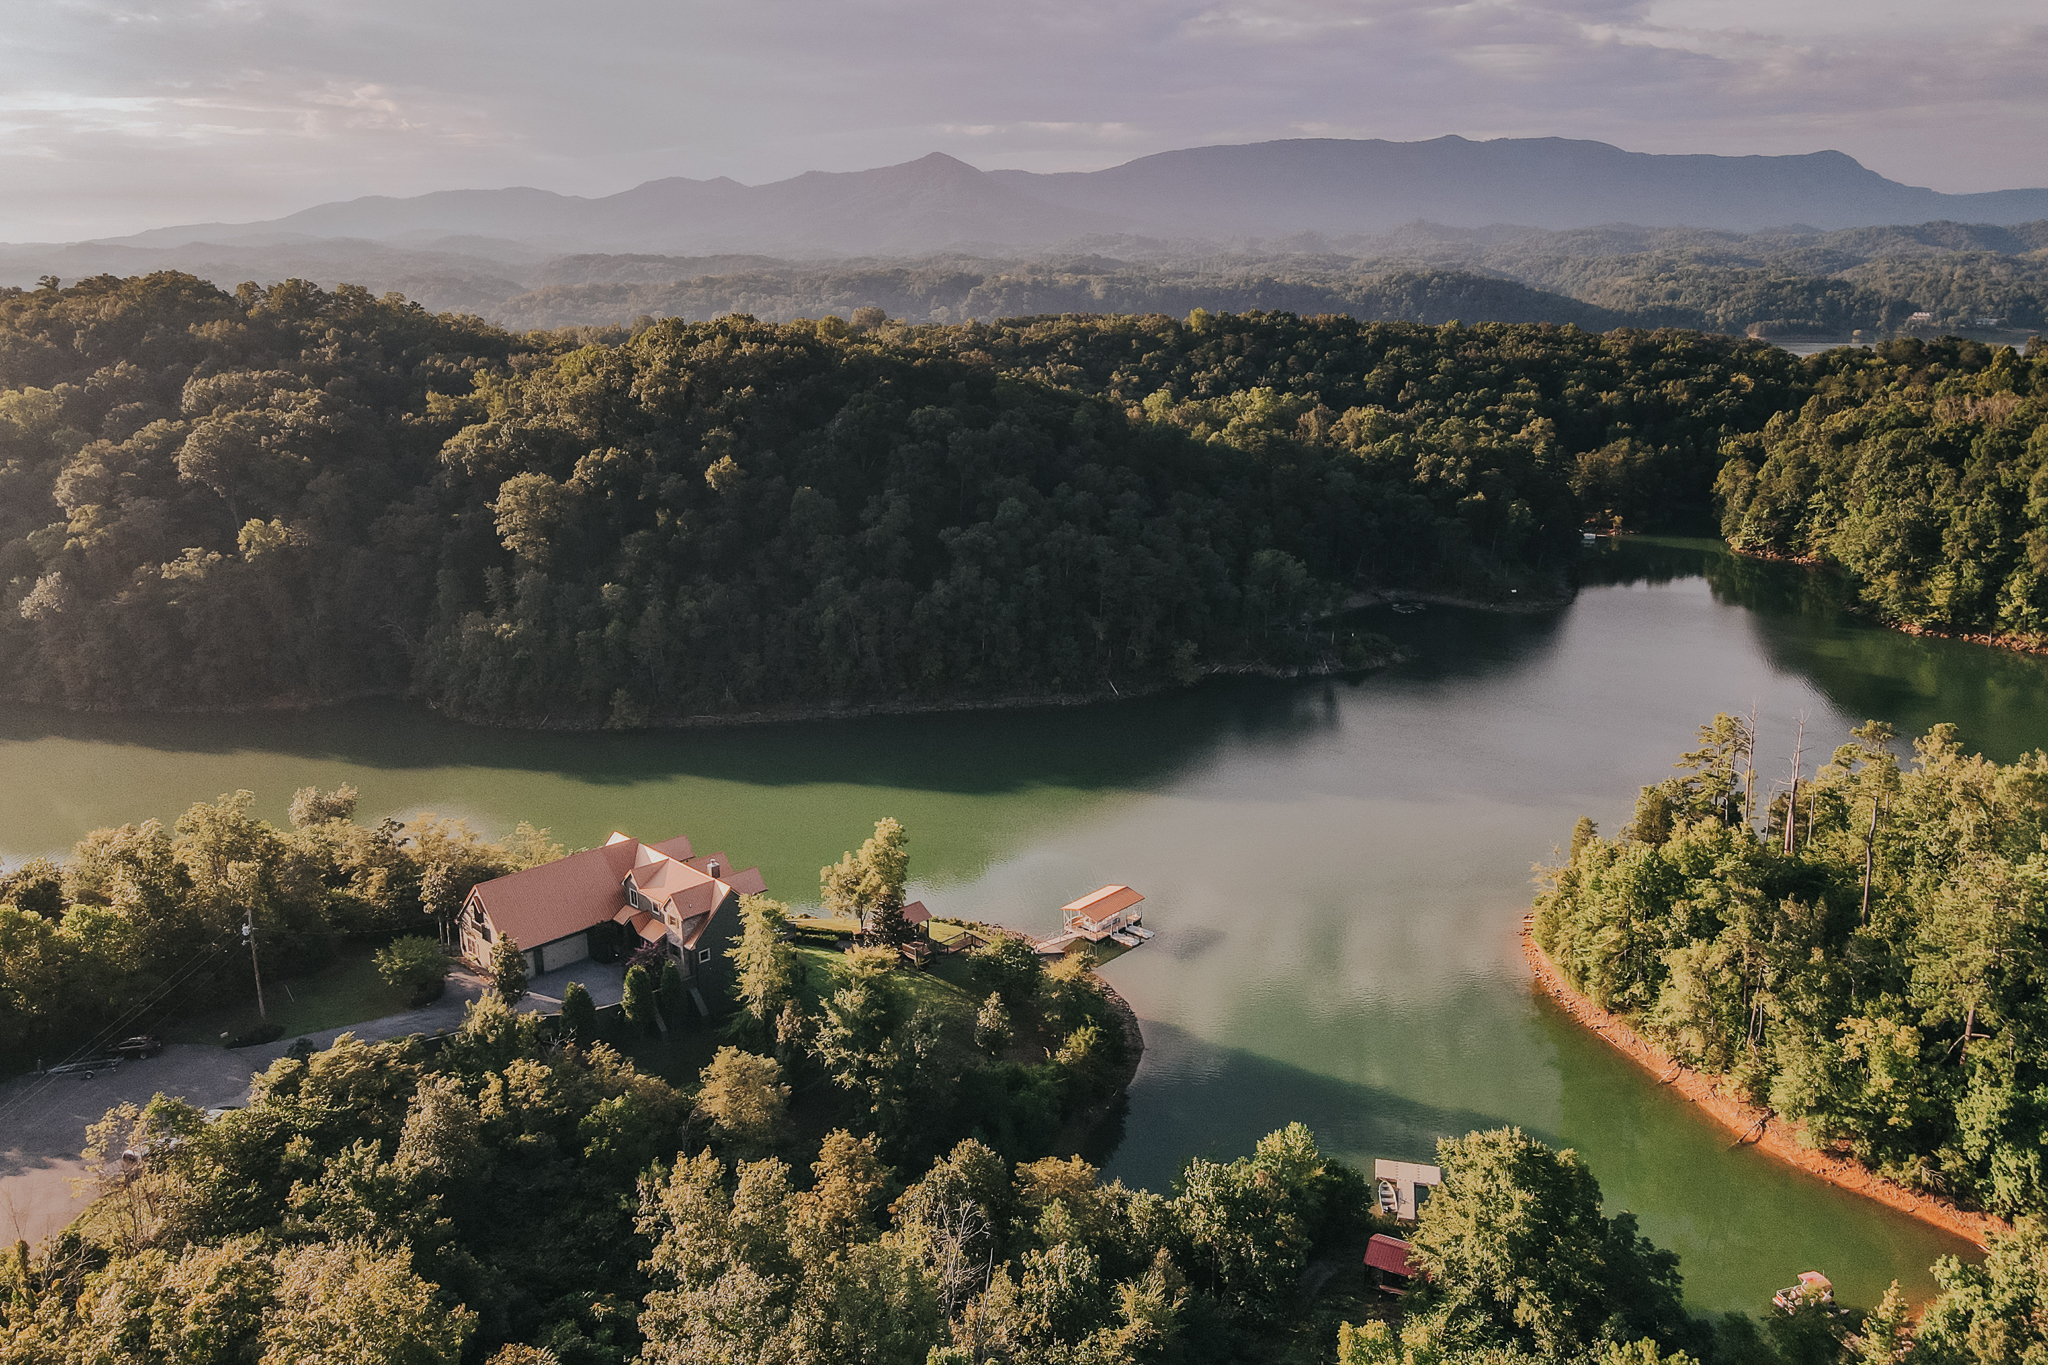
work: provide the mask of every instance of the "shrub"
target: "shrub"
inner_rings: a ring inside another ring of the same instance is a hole
[[[588,989],[581,982],[571,982],[565,989],[560,1019],[562,1029],[569,1039],[583,1046],[589,1046],[600,1040],[597,1014]]]
[[[662,969],[659,997],[664,1016],[672,1026],[681,1023],[686,1016],[686,989],[681,975],[675,963],[671,960]]]
[[[627,1020],[643,1030],[651,1026],[654,1012],[653,985],[646,967],[637,963],[628,969],[624,979],[622,1009]]]
[[[417,995],[421,986],[443,981],[449,969],[448,955],[437,941],[423,936],[407,936],[395,940],[374,954],[374,964],[381,979],[395,989],[410,989]]]
[[[493,949],[490,967],[492,982],[499,996],[509,1005],[517,1002],[527,993],[528,981],[525,960],[518,941],[509,935],[500,937]]]

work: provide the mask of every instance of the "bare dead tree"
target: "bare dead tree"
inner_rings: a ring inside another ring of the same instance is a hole
[[[1750,710],[1742,723],[1742,748],[1744,763],[1743,817],[1746,828],[1750,828],[1753,817],[1753,795],[1755,775],[1755,763],[1754,752],[1757,729],[1757,708],[1754,699]]]
[[[964,1197],[956,1202],[938,1204],[936,1222],[924,1221],[922,1229],[926,1246],[926,1255],[938,1283],[945,1320],[952,1322],[967,1302],[988,1285],[994,1271],[995,1257],[993,1230],[987,1214],[976,1201]]]
[[[1792,776],[1786,809],[1783,851],[1789,857],[1796,849],[1797,802],[1803,764],[1803,744],[1804,714],[1800,717],[1792,765]]]

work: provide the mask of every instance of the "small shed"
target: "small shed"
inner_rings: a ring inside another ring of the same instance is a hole
[[[914,934],[921,938],[929,938],[929,924],[933,917],[921,901],[912,901],[902,909],[902,917]]]
[[[1410,1282],[1418,1272],[1411,1259],[1411,1244],[1404,1240],[1383,1234],[1374,1234],[1368,1242],[1364,1259],[1368,1274],[1368,1280],[1387,1293],[1398,1295],[1405,1293]]]
[[[1412,1278],[1416,1272],[1410,1259],[1411,1245],[1408,1241],[1383,1234],[1373,1234],[1368,1243],[1364,1262],[1371,1268],[1404,1278]]]

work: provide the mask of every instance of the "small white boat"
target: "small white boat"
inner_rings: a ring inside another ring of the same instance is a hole
[[[1140,945],[1141,940],[1125,931],[1120,930],[1109,934],[1110,940],[1128,948],[1134,948]]]

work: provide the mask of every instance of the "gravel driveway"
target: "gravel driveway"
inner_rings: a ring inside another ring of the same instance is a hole
[[[121,1102],[144,1104],[159,1093],[181,1098],[201,1108],[240,1106],[247,1102],[251,1078],[289,1050],[296,1038],[235,1050],[205,1045],[168,1045],[154,1059],[126,1060],[92,1074],[26,1075],[0,1084],[0,1238],[38,1243],[70,1222],[85,1205],[71,1186],[88,1172],[79,1158],[87,1127]],[[444,998],[427,1007],[305,1035],[318,1049],[344,1033],[375,1040],[452,1028],[460,1023],[465,1006],[485,990],[482,979],[463,968],[451,974]],[[621,999],[624,965],[583,962],[535,978],[518,1009],[554,1013],[570,980],[584,982],[599,1006]]]

